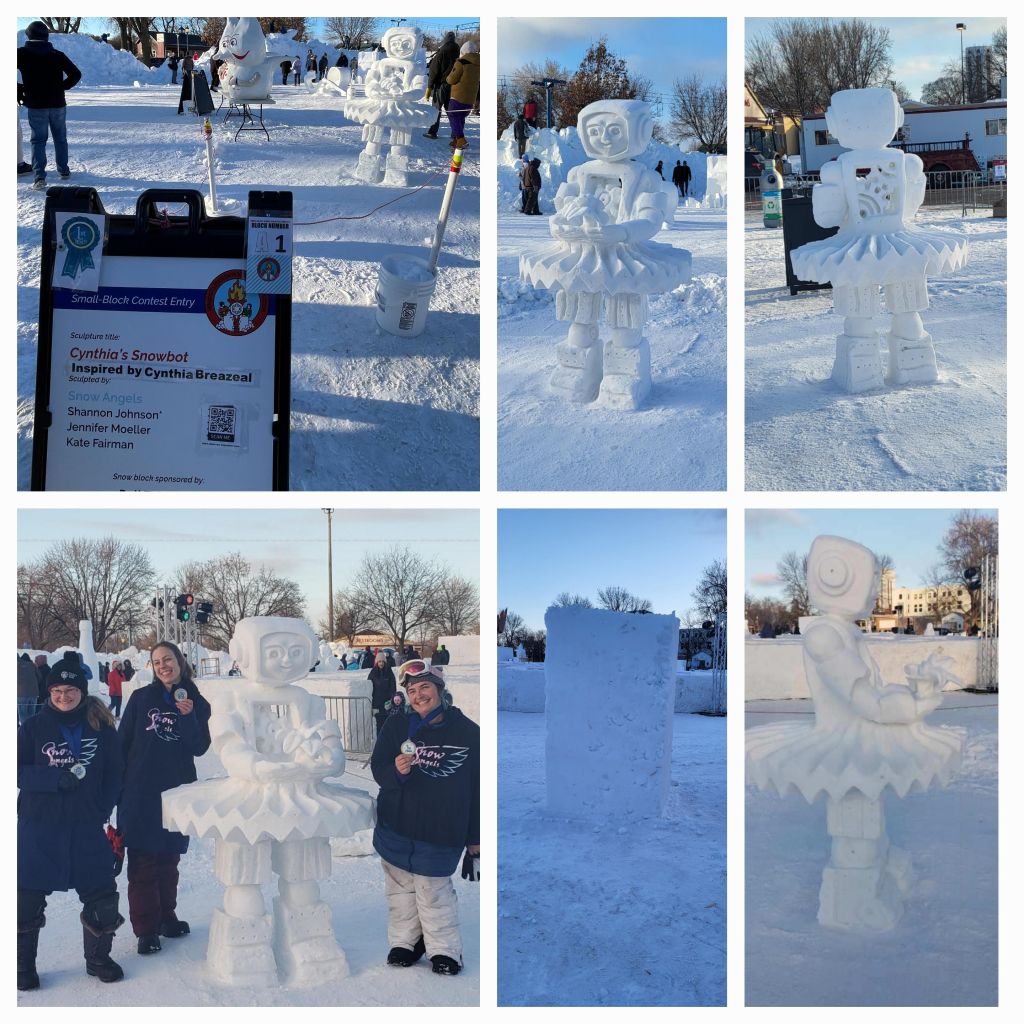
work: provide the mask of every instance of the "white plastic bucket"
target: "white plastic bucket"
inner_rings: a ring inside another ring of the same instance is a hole
[[[429,303],[435,288],[436,280],[429,268],[427,261],[419,257],[407,255],[393,255],[384,258],[381,262],[376,294],[377,305],[376,322],[381,329],[399,337],[414,337],[422,333],[425,327]]]

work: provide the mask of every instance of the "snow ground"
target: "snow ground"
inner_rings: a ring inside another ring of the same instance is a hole
[[[126,971],[121,983],[105,985],[86,975],[82,956],[82,933],[78,918],[80,906],[75,893],[55,893],[48,899],[47,924],[40,936],[38,963],[42,989],[18,994],[18,1006],[423,1006],[480,1005],[479,885],[453,877],[459,903],[465,967],[458,977],[435,976],[427,959],[407,970],[387,966],[387,913],[380,862],[368,842],[350,842],[354,855],[334,858],[332,878],[321,884],[321,893],[332,908],[334,929],[349,962],[350,977],[314,988],[288,988],[254,991],[213,985],[204,971],[211,909],[222,905],[224,889],[213,875],[213,840],[193,840],[181,863],[178,914],[191,923],[192,935],[178,940],[164,939],[161,953],[144,957],[137,955],[130,925],[123,926],[115,937],[112,955]],[[350,757],[342,782],[376,794],[377,786],[361,758]],[[200,779],[224,774],[218,758],[211,751],[196,763]],[[118,879],[122,913],[127,917],[127,881],[123,872]],[[274,886],[264,886],[264,895],[270,910]]]
[[[724,1005],[726,974],[725,719],[691,715],[673,715],[672,781],[667,816],[630,823],[578,821],[548,816],[545,804],[545,715],[498,712],[499,750],[498,1003],[508,1005]]]
[[[924,228],[942,228],[967,235],[970,261],[962,271],[929,281],[930,308],[922,316],[935,345],[940,381],[934,385],[885,389],[853,396],[835,389],[829,379],[842,319],[831,312],[831,290],[803,292],[791,297],[786,287],[782,231],[763,228],[760,211],[746,211],[745,227],[746,313],[746,487],[755,490],[1000,490],[1006,488],[1006,223],[979,210],[962,218],[960,208],[923,208],[916,221]],[[887,330],[887,314],[877,321]]]
[[[943,705],[930,717],[933,724],[965,727],[967,736],[962,770],[947,789],[936,788],[899,800],[889,795],[886,800],[887,830],[893,843],[910,852],[916,879],[898,926],[892,932],[862,935],[820,928],[816,919],[821,872],[829,856],[824,799],[810,806],[799,796],[778,797],[748,787],[746,797],[746,1004],[797,1006],[984,1006],[997,1004],[997,802],[997,698],[994,694],[945,693]],[[748,727],[766,724],[794,713],[811,713],[811,701],[757,701],[746,704]]]
[[[519,283],[518,262],[521,252],[541,247],[550,241],[547,217],[529,218],[498,207],[498,374],[499,488],[511,490],[716,490],[726,487],[726,210],[720,209],[677,208],[672,231],[661,231],[654,240],[691,250],[693,281],[670,293],[651,298],[651,317],[646,332],[651,348],[653,388],[643,409],[633,413],[565,403],[550,394],[547,384],[555,364],[554,345],[566,335],[567,324],[555,320],[553,294]],[[553,192],[542,193],[541,209],[552,214]]]
[[[479,120],[467,123],[469,146],[456,189],[426,331],[413,340],[375,334],[374,296],[380,258],[395,251],[425,255],[432,239],[447,173],[439,174],[428,187],[367,219],[296,228],[292,337],[291,489],[319,490],[477,490],[479,483]],[[220,212],[241,214],[250,189],[291,189],[296,222],[362,214],[409,189],[364,184],[350,175],[361,148],[360,127],[342,119],[343,98],[314,95],[304,87],[275,85],[265,116],[272,138],[244,133],[237,143],[214,115]],[[69,93],[68,130],[72,184],[96,187],[108,212],[133,213],[136,196],[147,187],[189,187],[208,192],[201,118],[175,116],[179,87],[147,84],[144,88],[80,86]],[[31,176],[21,177],[18,186],[18,487],[29,487],[36,356],[40,248],[44,194],[31,189]],[[414,134],[415,185],[435,170],[446,170],[450,151],[445,137],[432,143]],[[47,182],[59,183],[51,162]]]

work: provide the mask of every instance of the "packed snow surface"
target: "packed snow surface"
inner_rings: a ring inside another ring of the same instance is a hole
[[[389,256],[428,256],[450,162],[445,125],[437,142],[413,136],[411,164],[415,188],[437,172],[423,189],[401,199],[411,189],[366,185],[350,175],[362,147],[360,127],[342,118],[343,96],[275,83],[265,118],[272,138],[249,132],[234,140],[235,119],[225,128],[214,114],[218,203],[221,213],[243,214],[250,189],[288,189],[294,193],[296,229],[292,324],[291,488],[318,490],[477,490],[479,483],[479,123],[474,119],[466,125],[470,144],[458,179],[424,334],[408,340],[375,331],[375,294],[381,260]],[[133,213],[138,194],[151,187],[193,188],[207,194],[206,150],[199,118],[176,115],[179,88],[149,83],[146,88],[92,87],[89,70],[101,59],[94,54],[81,85],[68,93],[68,131],[72,184],[95,187],[108,213]],[[45,193],[33,191],[28,175],[18,185],[18,486],[29,487],[36,365],[40,244]],[[360,217],[381,204],[398,199],[367,218],[297,225],[339,216]],[[104,61],[116,61],[115,51],[95,43]],[[58,184],[50,150],[48,184]]]
[[[984,1006],[997,1004],[997,801],[997,698],[992,694],[945,693],[943,705],[930,717],[934,724],[962,726],[967,732],[962,768],[947,789],[936,788],[899,800],[885,795],[886,827],[892,843],[910,853],[915,881],[905,901],[903,917],[892,932],[859,934],[822,928],[816,920],[821,873],[830,855],[823,799],[810,806],[798,794],[783,798],[748,788],[746,794],[746,1004],[758,1006]],[[812,701],[748,702],[747,727],[792,720],[793,714],[813,714]]]
[[[936,384],[881,389],[853,396],[840,391],[829,380],[843,319],[833,313],[830,289],[790,294],[786,287],[782,230],[764,229],[760,212],[747,211],[745,227],[746,315],[746,486],[754,490],[998,490],[1006,487],[1006,223],[981,208],[962,217],[960,207],[924,207],[914,223],[923,230],[943,229],[967,235],[969,249],[968,264],[960,271],[928,281],[930,308],[922,312],[925,330],[933,337],[939,374]],[[888,330],[888,314],[875,319],[879,329]]]
[[[551,243],[547,218],[511,212],[498,201],[498,487],[509,490],[718,490],[726,487],[726,210],[678,207],[670,230],[661,230],[653,239],[691,251],[693,280],[668,293],[650,297],[650,317],[645,330],[651,349],[652,392],[640,410],[627,412],[563,402],[549,391],[548,382],[556,363],[555,345],[567,335],[568,323],[556,320],[553,293],[520,282],[519,255]],[[541,190],[541,210],[553,214],[553,188]],[[608,326],[601,324],[602,341],[608,338]]]
[[[498,1005],[563,1006],[724,1005],[726,972],[725,719],[693,715],[673,715],[671,782],[666,814],[620,825],[550,815],[546,810],[544,747],[546,715],[499,712],[498,815],[499,851],[498,900]]]

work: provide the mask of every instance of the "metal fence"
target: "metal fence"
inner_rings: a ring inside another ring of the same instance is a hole
[[[1007,180],[989,181],[982,172],[968,171],[933,171],[926,174],[927,182],[923,206],[940,207],[960,207],[964,213],[990,208],[998,201],[1005,200],[1007,195]],[[761,207],[760,177],[745,177],[744,182],[744,194],[745,208],[754,209]],[[808,193],[819,179],[818,174],[785,175],[784,186],[800,193]]]
[[[376,735],[371,698],[363,696],[332,696],[321,696],[325,703],[327,719],[338,722],[344,749],[348,755],[355,754],[368,755],[372,753]],[[287,710],[285,705],[272,705],[276,715],[282,716]]]
[[[726,714],[726,677],[727,655],[727,618],[726,613],[716,613],[712,653],[712,674],[711,711],[715,714],[722,715]]]
[[[980,567],[981,571],[981,587],[979,593],[979,615],[980,645],[978,657],[978,671],[977,688],[986,691],[999,691],[999,664],[998,653],[999,619],[998,576],[998,563],[995,557],[985,556]]]

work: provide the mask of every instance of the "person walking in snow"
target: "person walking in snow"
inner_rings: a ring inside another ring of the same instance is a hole
[[[396,680],[393,668],[389,666],[387,654],[383,651],[378,652],[368,678],[372,685],[372,707],[377,729],[377,735],[379,735],[386,717],[386,707],[397,691]]]
[[[66,124],[66,91],[74,87],[81,79],[81,70],[62,52],[54,48],[48,39],[49,31],[42,21],[33,21],[26,28],[26,44],[17,49],[17,71],[21,73],[22,81],[19,97],[26,109],[29,124],[32,155],[33,188],[40,190],[45,188],[46,166],[46,144],[48,136],[52,137],[55,161],[60,179],[70,178]]]
[[[107,681],[108,695],[110,699],[109,709],[116,720],[120,716],[123,692],[122,688],[125,677],[122,670],[122,662],[118,659],[114,659],[108,672]]]
[[[193,97],[192,78],[195,66],[195,62],[190,54],[187,53],[182,63],[182,85],[180,93],[177,114],[182,116],[186,102],[191,102]]]
[[[528,96],[523,108],[522,115],[530,127],[536,129],[537,127],[537,118],[538,106],[536,101],[533,96]]]
[[[282,75],[282,85],[287,85],[289,76],[291,74],[292,66],[291,60],[286,59],[279,64]]]
[[[672,172],[672,184],[678,188],[681,197],[683,196],[682,169],[680,161],[677,160],[675,167]]]
[[[124,971],[110,956],[114,934],[124,920],[120,913],[111,847],[104,830],[120,791],[123,774],[122,758],[112,717],[99,698],[89,696],[80,664],[63,659],[55,665],[48,676],[48,699],[41,711],[20,725],[17,742],[18,785],[17,864],[17,982],[19,991],[39,988],[36,960],[39,935],[49,894],[75,889],[82,904],[83,944],[86,972],[106,983],[121,980]]]
[[[31,659],[27,653],[23,652],[18,658],[17,669],[17,700],[18,720],[19,724],[36,713],[38,706],[38,676]]]
[[[447,112],[451,130],[451,147],[460,149],[466,147],[465,130],[465,121],[470,112],[478,106],[480,69],[479,62],[479,50],[477,44],[471,40],[464,43],[460,49],[460,54],[446,80],[451,89]]]
[[[171,72],[171,79],[170,84],[177,84],[177,73],[179,64],[179,60],[176,54],[172,53],[167,60],[167,65]]]
[[[517,115],[513,125],[513,133],[518,149],[518,155],[521,160],[524,156],[528,138],[528,126],[522,113]]]
[[[293,84],[297,87],[300,83],[301,73],[301,65],[299,56],[297,54],[292,63]]]
[[[692,172],[687,162],[684,159],[681,169],[681,193],[684,198],[688,195],[689,184],[692,177]]]
[[[160,936],[174,938],[189,934],[189,924],[176,916],[179,857],[188,850],[189,837],[162,828],[162,792],[198,779],[194,761],[205,753],[211,744],[209,725],[211,707],[196,687],[188,664],[175,644],[162,640],[152,651],[153,682],[131,694],[118,729],[125,766],[125,783],[118,806],[118,824],[125,840],[130,920],[142,955],[160,951]]]
[[[462,945],[452,876],[462,857],[462,876],[476,882],[479,877],[479,727],[454,707],[445,685],[443,669],[416,658],[399,667],[399,683],[407,692],[406,714],[389,715],[377,739],[371,759],[372,772],[380,788],[373,846],[382,859],[388,905],[389,966],[409,967],[426,954],[435,973],[453,975],[462,969]]]
[[[663,165],[663,161],[659,160],[655,168],[656,173],[658,173],[662,180],[664,180]]]
[[[329,63],[327,54],[325,51],[322,55],[318,64],[318,80],[323,80],[326,74]]]
[[[437,138],[442,113],[447,113],[451,94],[451,87],[448,83],[447,79],[460,55],[460,49],[453,31],[449,31],[445,35],[440,46],[431,58],[427,68],[427,85],[426,98],[432,101],[437,108],[437,116],[433,125],[424,133],[424,137]]]
[[[525,204],[524,213],[530,215],[542,215],[539,205],[539,195],[542,185],[542,179],[539,169],[541,161],[536,157],[530,160],[524,172],[524,184]]]

